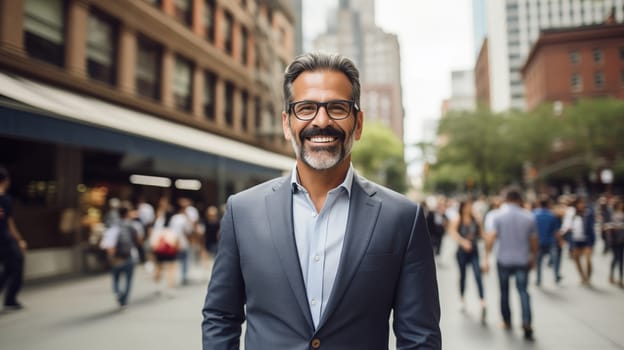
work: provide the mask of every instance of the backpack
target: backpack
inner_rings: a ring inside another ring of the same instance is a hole
[[[132,254],[132,250],[135,246],[135,242],[136,230],[128,223],[123,222],[119,224],[119,232],[116,243],[115,248],[115,257],[124,258],[130,258]]]
[[[153,247],[153,252],[158,255],[163,256],[172,257],[177,255],[179,250],[179,240],[177,236],[174,232],[167,228],[163,228]]]

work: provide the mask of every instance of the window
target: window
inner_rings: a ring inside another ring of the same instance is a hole
[[[186,112],[191,111],[192,89],[192,83],[193,67],[191,61],[179,56],[176,56],[175,63],[175,67],[173,79],[173,90],[175,109]]]
[[[227,126],[233,126],[233,121],[234,91],[234,85],[230,82],[226,82],[225,87],[225,99],[224,103],[225,107],[225,121]]]
[[[569,56],[570,58],[570,62],[575,65],[580,63],[580,56],[578,51],[572,51]]]
[[[110,18],[96,11],[92,11],[89,17],[87,39],[87,69],[88,75],[91,79],[113,85],[115,84],[116,76],[116,53],[117,31],[117,24]]]
[[[185,25],[190,25],[191,23],[192,13],[191,8],[192,8],[191,4],[191,0],[174,0],[174,17],[181,23]]]
[[[596,89],[600,89],[604,88],[604,74],[601,72],[595,72],[594,75],[594,84]]]
[[[241,27],[241,33],[240,48],[241,60],[242,64],[246,66],[248,62],[248,52],[247,48],[248,40],[248,34],[247,29],[243,27],[242,29]]]
[[[603,63],[603,55],[602,50],[598,49],[593,49],[592,53],[593,59],[595,63]]]
[[[65,9],[63,0],[25,0],[24,5],[24,46],[29,56],[59,66],[63,66],[64,60],[65,41],[64,37]]]
[[[214,42],[215,32],[215,24],[214,26],[215,20],[214,18],[215,14],[215,0],[206,0],[204,8],[204,31],[206,39],[211,42]]]
[[[142,36],[137,36],[137,54],[136,77],[136,90],[138,95],[144,97],[151,98],[156,100],[160,100],[160,75],[162,51],[160,45]]]
[[[256,133],[260,133],[262,125],[261,124],[261,111],[262,107],[261,98],[258,96],[255,97],[254,106],[254,111],[255,127]],[[623,78],[624,76],[624,70],[623,72]]]
[[[242,130],[245,131],[249,130],[249,126],[248,107],[248,93],[244,90],[241,95],[241,122]]]
[[[571,88],[573,92],[578,92],[582,90],[582,77],[577,73],[573,73],[571,77]]]
[[[624,47],[620,47],[619,50],[619,56],[621,61],[624,61]]]
[[[620,78],[620,82],[623,87],[624,85],[624,69],[622,70],[621,71]]]
[[[224,44],[224,48],[227,54],[232,54],[233,44],[233,20],[232,15],[227,12],[226,11],[223,21],[223,28]]]
[[[204,116],[208,119],[214,121],[215,119],[215,110],[216,88],[216,76],[210,72],[206,72],[204,76],[204,90],[203,97],[204,95],[203,106]]]

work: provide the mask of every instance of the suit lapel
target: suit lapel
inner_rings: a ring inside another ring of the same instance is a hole
[[[313,322],[307,300],[305,286],[299,260],[298,253],[294,236],[294,230],[292,214],[292,188],[288,177],[281,183],[276,185],[273,192],[266,196],[266,205],[270,229],[273,242],[281,261],[281,265],[287,277],[290,286],[305,317],[308,322],[309,329],[314,329]]]
[[[364,180],[355,175],[352,187],[349,210],[349,214],[339,266],[333,288],[326,309],[323,313],[319,326],[319,330],[335,310],[339,304],[356,272],[361,261],[366,252],[379,212],[381,205],[380,201],[372,197],[375,193]]]

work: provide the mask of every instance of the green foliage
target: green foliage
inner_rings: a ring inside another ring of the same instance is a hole
[[[465,190],[469,178],[476,181],[475,187],[482,192],[487,193],[509,183],[521,183],[527,181],[546,181],[557,179],[582,178],[590,170],[602,167],[613,167],[616,175],[624,173],[624,101],[613,99],[581,100],[574,104],[565,107],[557,114],[552,104],[545,104],[530,112],[514,111],[496,114],[482,108],[472,112],[451,112],[441,120],[438,132],[447,142],[438,149],[437,162],[432,168],[426,181],[431,190]],[[535,168],[536,178],[527,178],[527,169]]]
[[[361,139],[355,143],[352,152],[352,161],[354,165],[362,175],[374,181],[393,189],[398,192],[404,193],[407,189],[407,181],[406,177],[407,170],[403,153],[403,144],[401,140],[395,136],[391,129],[382,124],[373,122],[367,122],[364,126]]]

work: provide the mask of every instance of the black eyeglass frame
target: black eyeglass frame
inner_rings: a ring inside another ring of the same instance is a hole
[[[296,118],[302,121],[310,121],[316,118],[321,107],[324,107],[326,111],[328,116],[333,120],[343,120],[348,118],[352,114],[359,112],[359,107],[355,101],[351,100],[332,100],[324,102],[320,102],[309,100],[298,101],[289,103],[289,115],[292,113]],[[345,117],[337,118],[333,117],[327,107],[329,103],[345,102],[349,104],[349,113]],[[312,103],[316,104],[316,111],[312,117],[308,118],[300,118],[294,110],[294,106],[301,103]],[[355,113],[351,113],[353,110]]]

